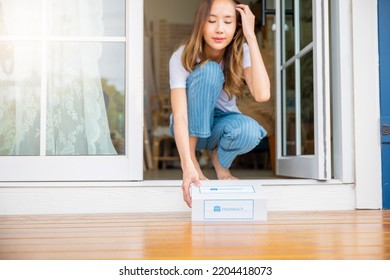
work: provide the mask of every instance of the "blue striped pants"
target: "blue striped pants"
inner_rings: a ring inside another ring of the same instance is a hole
[[[249,117],[237,112],[225,112],[215,107],[223,86],[224,78],[221,68],[216,62],[207,62],[207,63],[195,69],[188,78],[186,86],[187,98],[188,124],[189,135],[198,137],[196,150],[212,150],[218,146],[217,154],[220,165],[224,168],[230,168],[233,161],[238,155],[244,154],[250,151],[259,144],[261,140],[267,133],[263,127],[259,125],[257,121]],[[173,122],[171,122],[171,129],[173,134]]]

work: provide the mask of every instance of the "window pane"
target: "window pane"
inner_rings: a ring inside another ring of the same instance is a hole
[[[275,9],[275,4],[274,0],[266,0],[266,8],[269,9]]]
[[[284,107],[285,122],[283,132],[284,133],[283,140],[284,141],[283,146],[283,156],[296,155],[296,135],[295,131],[296,123],[295,112],[296,114],[295,89],[295,64],[291,64],[287,69],[283,71],[284,79],[285,80],[283,88],[285,89],[283,93],[285,102]]]
[[[293,0],[283,0],[284,4],[284,11],[282,14],[283,17],[285,22],[284,27],[282,25],[282,32],[284,32],[284,34],[285,42],[282,42],[284,50],[284,56],[285,56],[282,61],[282,63],[284,63],[289,60],[289,59],[295,55],[295,30],[294,23],[293,4]]]
[[[103,12],[104,34],[106,36],[126,36],[126,20],[125,16],[126,6],[125,0],[103,0]]]
[[[96,0],[92,1],[82,0],[48,0],[48,10],[49,18],[48,31],[50,35],[63,36],[125,36],[125,0]]]
[[[41,0],[0,0],[0,36],[9,35],[15,35],[23,36],[21,35],[36,36],[41,33],[41,9]]]
[[[14,42],[0,41],[0,155],[39,155],[40,135],[40,96],[41,88],[40,84],[41,80],[40,43],[30,42]]]
[[[124,90],[125,86],[125,43],[72,43],[53,43],[49,44],[48,69],[48,97],[47,120],[47,155],[109,155],[124,154],[125,120],[124,104],[125,98]]]
[[[126,74],[125,65],[126,58],[125,53],[125,43],[104,43],[102,56],[99,62],[99,68],[101,72],[101,77],[105,103],[107,111],[107,115],[110,129],[111,138],[118,155],[125,155],[125,77]]]
[[[313,50],[301,58],[301,126],[302,130],[301,131],[302,155],[314,155],[314,103],[313,94],[314,90],[313,85]]]
[[[313,41],[312,28],[313,28],[312,23],[312,1],[308,1],[303,0],[305,1],[300,1],[300,37],[301,41],[300,43],[301,49],[302,49]]]

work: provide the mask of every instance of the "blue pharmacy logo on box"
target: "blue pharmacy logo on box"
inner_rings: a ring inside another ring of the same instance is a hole
[[[221,207],[219,206],[214,206],[214,212],[221,212]]]

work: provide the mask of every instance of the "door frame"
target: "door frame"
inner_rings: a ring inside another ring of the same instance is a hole
[[[327,210],[378,209],[382,207],[381,162],[381,154],[379,127],[379,103],[378,48],[371,44],[378,42],[377,11],[377,1],[353,0],[331,0],[332,23],[337,23],[338,32],[332,39],[332,70],[341,73],[332,75],[333,136],[333,148],[335,152],[340,151],[333,159],[334,173],[335,179],[323,183],[313,180],[280,179],[276,180],[256,180],[252,182],[262,184],[266,192],[270,211]],[[18,183],[0,182],[0,214],[85,213],[114,213],[151,211],[152,212],[189,211],[182,199],[180,188],[181,181],[167,181],[126,182],[54,182]],[[367,87],[371,95],[367,95]]]
[[[380,102],[379,77],[378,28],[378,5],[377,0],[368,1],[364,0],[344,0],[346,8],[349,8],[352,13],[352,34],[348,33],[341,33],[352,37],[352,45],[349,51],[352,52],[353,99],[354,119],[353,126],[354,134],[354,153],[349,156],[354,158],[355,179],[356,195],[356,208],[361,209],[378,209],[382,208],[382,178],[380,132]],[[346,58],[340,57],[341,61]]]

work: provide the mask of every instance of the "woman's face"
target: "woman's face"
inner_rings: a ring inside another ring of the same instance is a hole
[[[205,50],[206,54],[212,54],[223,53],[224,49],[229,45],[233,38],[236,28],[236,14],[235,3],[231,0],[215,0],[211,8],[210,15],[205,24],[203,32],[203,37],[205,41]]]

